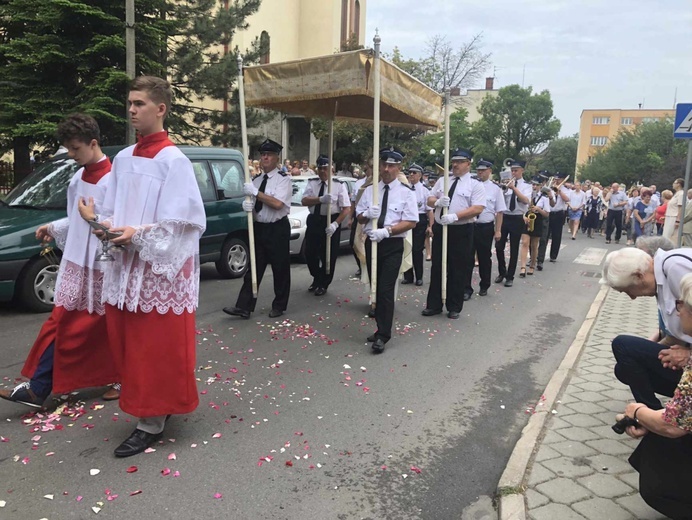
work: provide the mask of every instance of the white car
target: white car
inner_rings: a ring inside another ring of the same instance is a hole
[[[303,193],[308,181],[315,178],[316,176],[307,175],[309,176],[295,176],[291,177],[293,185],[293,194],[289,219],[291,225],[290,252],[291,256],[297,256],[304,260],[304,242],[307,217],[309,213],[309,209],[301,204]],[[342,223],[341,230],[340,248],[348,247],[350,235],[350,216]],[[345,183],[350,197],[357,178],[347,177],[338,176],[337,178]]]

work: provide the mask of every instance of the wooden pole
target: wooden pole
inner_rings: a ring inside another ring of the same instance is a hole
[[[238,78],[239,108],[241,125],[242,147],[242,154],[244,162],[245,182],[247,183],[251,182],[250,172],[247,164],[249,157],[249,153],[247,132],[245,108],[243,62],[242,56],[238,55],[237,61],[238,65]],[[250,258],[250,263],[253,297],[257,298],[258,294],[257,271],[255,257],[255,244],[253,215],[252,211],[247,213],[248,223],[248,230]],[[246,200],[252,202],[252,197],[246,196]]]
[[[381,94],[380,90],[381,86],[380,67],[380,51],[381,39],[377,31],[374,40],[374,62],[373,66],[374,84],[373,130],[373,169],[372,192],[372,199],[373,203],[379,204],[379,167],[380,129],[380,100]],[[377,276],[377,241],[371,241],[371,304],[376,304]],[[372,229],[377,229],[377,219],[372,219],[371,223]]]
[[[126,0],[125,4],[126,10],[125,19],[126,67],[126,74],[129,80],[133,80],[136,74],[135,33],[135,0]],[[126,130],[126,144],[130,145],[135,143],[135,132],[129,114],[129,103],[126,98],[126,119],[127,123]]]
[[[445,91],[445,107],[444,112],[445,116],[444,161],[444,185],[443,187],[445,196],[448,196],[449,184],[450,152],[450,89]],[[447,291],[447,263],[448,241],[448,226],[442,225],[442,266],[441,289],[443,307],[446,303]],[[448,211],[446,207],[442,209],[441,215],[446,215]]]
[[[334,117],[330,120],[329,133],[329,165],[328,170],[329,172],[327,189],[327,193],[331,194],[332,186],[332,170],[334,146],[334,124],[338,108],[338,100],[334,107]],[[331,254],[331,237],[326,237],[326,262],[325,271],[328,276],[330,274]],[[327,227],[331,226],[331,199],[327,206]]]

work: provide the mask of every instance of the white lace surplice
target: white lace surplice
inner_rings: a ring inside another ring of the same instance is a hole
[[[81,311],[86,310],[90,313],[104,314],[105,308],[102,299],[103,274],[95,260],[97,252],[101,250],[100,241],[91,233],[92,229],[87,222],[82,219],[78,211],[78,204],[81,197],[87,200],[91,197],[94,199],[96,212],[101,208],[107,190],[110,174],[104,175],[95,185],[82,181],[82,168],[71,178],[67,196],[67,217],[56,221],[50,224],[49,232],[54,238],[57,246],[63,253],[56,283],[55,306],[61,306],[70,311]]]
[[[124,150],[114,159],[111,186],[106,196],[103,215],[114,227],[131,226],[138,229],[126,251],[114,252],[115,261],[105,268],[103,301],[131,312],[155,310],[162,314],[172,311],[177,315],[195,310],[198,304],[199,286],[199,240],[206,226],[206,218],[199,190],[190,161],[176,147],[170,146],[160,151],[154,159],[132,156],[133,146]]]

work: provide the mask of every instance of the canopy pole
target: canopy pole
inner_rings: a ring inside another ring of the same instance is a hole
[[[444,195],[448,197],[449,183],[450,151],[450,91],[448,88],[445,92],[444,123],[445,127],[444,150]],[[442,262],[441,293],[443,307],[446,303],[447,291],[447,273],[448,233],[448,225],[442,225]],[[442,210],[442,215],[447,215],[449,209],[445,206]]]
[[[327,193],[332,194],[332,170],[334,146],[334,125],[338,110],[338,101],[335,101],[334,106],[334,111],[332,119],[330,120],[329,131],[329,165],[328,188]],[[326,239],[326,248],[325,273],[329,276],[331,269],[330,270],[331,263],[331,237],[327,236]],[[327,205],[327,227],[331,226],[331,198],[330,201]]]
[[[688,189],[690,188],[690,176],[692,169],[692,138],[688,142],[688,148],[686,166],[686,171],[684,181],[684,194],[682,198],[682,205],[678,214],[678,219],[680,222],[677,234],[677,248],[683,247],[682,243],[683,237],[683,226],[685,219],[687,203],[688,203],[687,196]]]
[[[379,205],[379,166],[380,162],[379,158],[380,140],[380,101],[381,97],[380,56],[380,51],[381,39],[376,29],[376,34],[374,38],[374,61],[373,65],[374,85],[373,130],[373,164],[372,195],[372,202]],[[376,303],[377,281],[377,241],[371,241],[371,275],[370,279],[371,285],[371,305]],[[371,229],[377,229],[377,223],[378,219],[375,218],[371,220]]]
[[[243,58],[239,54],[237,58],[238,70],[238,82],[239,106],[242,141],[242,153],[245,163],[244,165],[245,179],[246,184],[251,182],[251,177],[247,163],[249,159],[249,153],[247,132],[245,106],[244,86],[243,65]],[[253,298],[257,298],[258,294],[257,271],[255,257],[255,244],[254,229],[253,212],[247,212],[248,225],[248,229],[251,277]],[[246,201],[252,202],[252,196],[246,196]]]

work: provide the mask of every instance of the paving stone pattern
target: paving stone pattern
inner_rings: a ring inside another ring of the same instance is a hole
[[[623,333],[647,337],[658,327],[655,298],[639,298],[635,300],[611,290],[607,295],[571,377],[546,425],[545,431],[538,443],[528,471],[525,476],[527,513],[532,520],[633,520],[656,520],[665,518],[647,505],[638,494],[638,475],[626,461],[638,442],[624,435],[619,436],[611,430],[615,414],[622,412],[626,403],[632,399],[629,388],[618,382],[613,373],[614,361],[611,349],[611,340],[617,335]]]

